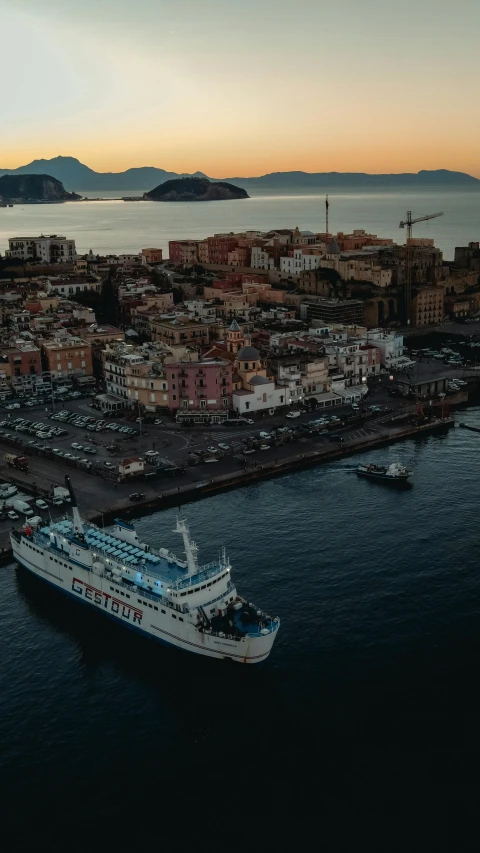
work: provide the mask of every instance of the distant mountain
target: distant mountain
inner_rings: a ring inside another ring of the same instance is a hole
[[[0,169],[0,174],[16,175],[21,174],[42,174],[46,172],[53,175],[68,187],[83,191],[113,191],[145,190],[171,179],[183,176],[154,167],[142,167],[129,169],[124,172],[116,173],[102,173],[96,172],[73,157],[58,156],[49,160],[35,160],[31,163],[14,170]],[[202,172],[197,172],[194,176],[205,177]]]
[[[437,186],[480,186],[480,180],[465,173],[446,170],[422,170],[417,173],[381,174],[328,172],[324,173],[310,173],[299,171],[270,173],[260,177],[248,178],[235,177],[229,179],[244,187],[273,188],[283,187],[286,189],[291,187],[324,190],[358,187],[363,188],[387,187],[409,188]]]
[[[166,181],[144,195],[145,199],[164,202],[187,202],[196,201],[200,202],[222,200],[242,199],[249,197],[245,189],[237,187],[227,182],[212,182],[206,178],[194,177],[185,177]]]
[[[7,175],[0,177],[0,199],[6,202],[13,201],[30,202],[58,202],[79,200],[80,196],[74,193],[66,192],[61,182],[52,176],[45,174],[26,174],[24,175]]]
[[[480,180],[465,173],[446,170],[422,171],[415,173],[391,174],[345,173],[338,172],[310,173],[299,171],[272,173],[257,177],[240,177],[223,179],[245,189],[271,190],[306,189],[321,191],[354,187],[363,188],[389,187],[398,188],[426,188],[434,186],[445,186],[479,187]],[[58,156],[49,160],[38,160],[14,170],[0,169],[0,175],[51,174],[71,190],[100,192],[105,191],[146,191],[170,180],[185,177],[209,177],[198,171],[193,175],[179,174],[154,167],[139,167],[116,173],[104,173],[96,172],[73,157]]]

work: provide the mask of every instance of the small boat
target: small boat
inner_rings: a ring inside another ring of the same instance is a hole
[[[395,485],[410,485],[409,480],[413,473],[404,466],[399,463],[393,463],[388,466],[384,466],[372,464],[364,465],[359,465],[356,470],[358,476]]]

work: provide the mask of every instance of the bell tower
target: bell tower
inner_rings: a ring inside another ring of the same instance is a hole
[[[235,318],[229,327],[226,332],[225,339],[226,337],[227,348],[228,352],[235,354],[237,353],[239,349],[243,344],[243,339],[242,332]]]

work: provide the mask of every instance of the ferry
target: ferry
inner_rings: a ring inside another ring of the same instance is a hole
[[[27,522],[22,528],[12,530],[10,539],[15,560],[26,569],[68,595],[124,625],[152,638],[180,649],[208,657],[249,664],[261,663],[269,656],[280,627],[280,618],[273,618],[237,594],[231,574],[231,565],[223,547],[217,560],[203,565],[198,564],[198,546],[191,540],[185,520],[178,518],[175,530],[183,539],[184,558],[178,557],[164,548],[157,550],[140,541],[133,524],[117,519],[112,533],[83,520],[80,514],[72,485],[68,476],[64,479],[70,496],[72,515],[36,529]]]
[[[413,473],[404,466],[399,463],[393,463],[388,466],[382,466],[374,464],[363,465],[359,465],[356,470],[358,476],[394,485],[410,485],[409,480]]]

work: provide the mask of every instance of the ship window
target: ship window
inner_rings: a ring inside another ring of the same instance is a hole
[[[183,621],[182,622],[184,621],[183,618],[183,617],[179,617],[179,621]]]
[[[110,590],[113,591],[114,591],[114,589],[111,585],[110,587]]]
[[[187,594],[186,592],[182,592],[180,595],[182,596],[180,597],[183,597],[187,595]]]
[[[201,588],[202,590],[206,588],[206,585],[202,585]]]
[[[143,602],[139,599],[137,599],[138,603],[140,604]]]
[[[172,618],[176,619],[177,618],[175,614],[172,614]]]
[[[166,611],[163,609],[161,609],[161,611],[164,615]]]
[[[158,607],[156,606],[154,606],[154,610],[158,611]]]
[[[152,608],[152,604],[149,603],[148,606],[150,608]]]
[[[120,591],[121,596],[123,596],[124,598],[125,594],[123,591],[122,591]]]
[[[126,596],[129,600],[130,596],[129,593],[128,595],[127,593]]]

